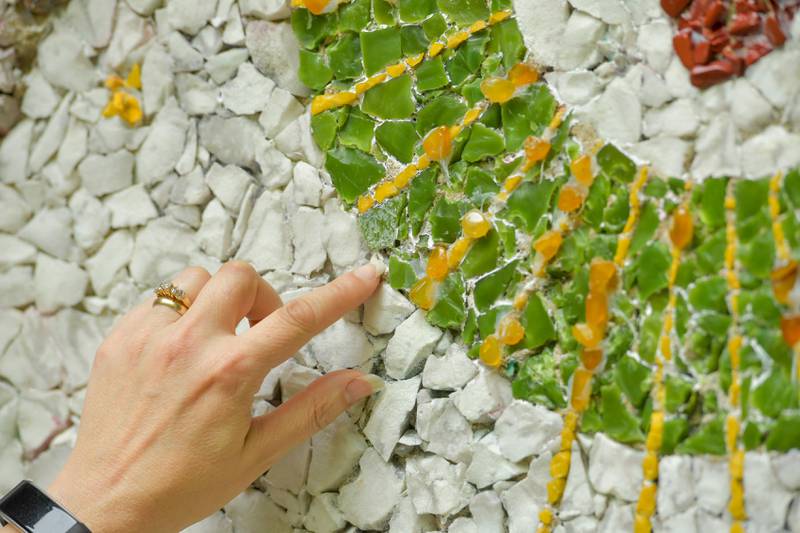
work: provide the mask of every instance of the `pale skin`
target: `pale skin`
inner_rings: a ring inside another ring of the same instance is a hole
[[[152,532],[177,532],[224,506],[295,446],[308,439],[350,407],[382,387],[380,379],[353,369],[330,372],[268,414],[251,417],[252,400],[268,371],[289,358],[312,337],[361,304],[373,293],[380,281],[381,269],[368,264],[284,305],[276,292],[247,263],[229,262],[212,277],[202,268],[189,268],[177,276],[173,284],[185,290],[193,303],[183,317],[165,306],[153,306],[151,298],[128,313],[115,326],[97,352],[92,369],[75,450],[47,493],[96,533],[127,533],[146,529]],[[233,331],[243,318],[249,319],[252,328],[237,337]],[[17,532],[12,526],[6,526],[1,533]]]

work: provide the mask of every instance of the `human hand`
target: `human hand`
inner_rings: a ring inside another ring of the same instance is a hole
[[[280,297],[248,264],[231,261],[212,278],[203,268],[188,268],[173,281],[194,302],[183,316],[164,306],[152,306],[152,299],[139,305],[119,321],[97,352],[88,387],[76,448],[48,492],[96,533],[111,533],[135,531],[176,532],[219,509],[262,474],[284,454],[327,425],[351,405],[381,388],[381,379],[355,370],[342,370],[326,374],[272,412],[252,419],[251,403],[268,371],[287,359],[315,335],[366,300],[376,289],[381,275],[373,265],[367,265],[282,306]],[[247,316],[252,328],[238,337],[233,330]]]

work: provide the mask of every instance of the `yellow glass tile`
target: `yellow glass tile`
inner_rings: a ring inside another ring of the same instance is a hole
[[[479,118],[483,110],[483,107],[476,107],[469,110],[465,115],[463,121],[463,125],[469,125],[473,122]]]
[[[634,520],[634,533],[651,533],[652,527],[649,517],[644,516],[642,515],[636,514]]]
[[[141,77],[141,66],[137,63],[134,64],[129,73],[125,82],[126,86],[133,89],[139,90],[142,88]]]
[[[511,16],[511,11],[497,11],[499,12],[492,13],[489,20],[489,24],[495,24],[503,21],[507,19]]]
[[[425,56],[424,52],[410,57],[406,59],[406,63],[409,67],[413,68],[420,64],[423,60]]]
[[[730,454],[729,463],[729,469],[731,477],[738,480],[744,479],[743,478],[745,455],[745,452],[742,450],[737,450]]]
[[[558,504],[562,497],[564,488],[566,483],[566,478],[556,478],[550,480],[547,484],[548,503],[554,506]]]
[[[658,478],[659,465],[658,462],[658,455],[652,451],[648,451],[645,455],[643,462],[643,472],[645,480],[653,481]]]
[[[390,66],[386,68],[387,74],[392,77],[397,77],[404,73],[406,68],[406,64],[401,62]]]
[[[357,207],[360,213],[363,213],[367,211],[375,204],[375,200],[370,196],[363,196],[359,197],[357,203]]]
[[[416,165],[419,170],[423,170],[429,167],[431,163],[430,157],[426,155],[428,154],[422,154],[418,159],[416,163]]]
[[[523,179],[521,175],[511,175],[504,181],[503,186],[504,190],[509,192],[513,192],[519,185]]]
[[[115,91],[119,89],[124,85],[124,81],[118,76],[114,74],[107,76],[105,83],[105,87],[111,91]]]
[[[487,27],[487,22],[482,20],[481,20],[474,22],[468,29],[469,32],[473,34],[478,32],[481,31]]]
[[[394,196],[399,192],[396,186],[391,182],[384,182],[377,187],[374,194],[375,200],[379,203],[385,200]]]
[[[564,450],[556,453],[551,460],[550,469],[550,473],[553,478],[566,478],[569,473],[571,461],[571,450]]]
[[[553,515],[552,511],[548,508],[543,508],[539,513],[539,521],[546,526],[551,526],[553,519]]]
[[[434,58],[446,47],[443,43],[436,41],[429,46],[428,53],[428,57]]]
[[[636,512],[639,515],[650,517],[654,514],[656,503],[656,499],[657,485],[651,482],[645,482],[640,492],[639,499],[637,503]]]
[[[465,31],[460,31],[448,37],[446,48],[451,49],[456,48],[469,38],[469,33]]]

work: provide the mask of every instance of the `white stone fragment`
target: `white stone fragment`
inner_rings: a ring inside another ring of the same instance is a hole
[[[223,42],[230,46],[241,46],[245,44],[245,37],[244,28],[238,6],[235,5],[230,9],[223,33]]]
[[[262,112],[268,104],[275,83],[270,79],[259,73],[252,63],[246,62],[239,65],[236,77],[225,84],[222,88],[222,100],[226,108],[239,115],[248,115]]]
[[[202,206],[212,198],[212,194],[206,183],[203,173],[202,167],[198,165],[189,173],[174,180],[170,188],[169,199],[171,202],[182,205],[198,205]]]
[[[500,496],[508,517],[508,533],[526,533],[537,526],[539,522],[538,516],[540,509],[547,503],[547,483],[550,479],[550,466],[551,454],[548,451],[531,462],[527,477],[502,492]]]
[[[458,517],[452,522],[448,528],[448,533],[478,533],[479,531],[474,521],[470,518],[462,517]]]
[[[375,351],[363,329],[360,325],[341,319],[312,339],[308,345],[309,350],[322,369],[327,372],[342,368],[355,368],[360,367],[370,360]]]
[[[605,90],[599,97],[588,104],[587,117],[591,122],[600,136],[608,140],[613,140],[622,143],[629,143],[638,141],[641,134],[641,105],[636,94],[624,80],[617,78],[608,85]]]
[[[659,465],[659,473],[657,499],[658,514],[663,518],[669,517],[684,512],[696,503],[695,491],[695,485],[692,481],[692,460],[690,456],[673,455],[661,458]]]
[[[288,124],[275,138],[275,146],[288,157],[294,160],[304,160],[317,168],[322,165],[323,155],[313,138],[310,122],[310,114],[304,113]]]
[[[159,111],[173,90],[174,84],[172,71],[173,67],[173,60],[161,44],[155,42],[149,49],[144,58],[142,66],[142,90],[143,112],[150,117]]]
[[[596,531],[599,533],[614,533],[624,531],[629,531],[633,530],[634,511],[634,505],[627,505],[621,502],[612,501],[608,507]]]
[[[38,172],[50,159],[57,151],[63,140],[69,123],[69,107],[74,97],[70,94],[64,97],[39,138],[32,148],[28,162],[28,167],[31,172]]]
[[[712,117],[708,125],[701,128],[695,145],[695,157],[691,167],[691,174],[698,179],[709,177],[733,175],[740,175],[739,151],[736,141],[736,129],[729,114],[721,113]]]
[[[68,90],[79,92],[86,91],[93,87],[98,77],[92,64],[85,53],[82,40],[72,31],[65,29],[61,29],[52,33],[40,43],[37,56],[39,69],[46,79],[54,86]]]
[[[761,177],[771,169],[784,169],[794,167],[800,163],[800,151],[796,150],[800,142],[800,133],[789,133],[781,126],[773,125],[749,139],[741,145],[740,151],[741,157],[741,169],[745,176],[753,178]]]
[[[430,401],[418,404],[416,418],[416,429],[420,437],[425,441],[423,447],[427,451],[446,458],[454,462],[466,463],[470,460],[471,452],[470,448],[473,438],[472,428],[469,423],[453,404],[452,398],[438,398]]]
[[[466,464],[452,464],[443,458],[432,454],[426,454],[408,458],[405,465],[406,482],[408,493],[418,513],[429,513],[448,516],[456,513],[467,505],[475,493],[475,489],[466,480]]]
[[[338,494],[334,493],[324,493],[312,498],[309,509],[303,521],[303,526],[313,533],[332,533],[339,531],[345,527],[346,521],[338,506]]]
[[[540,455],[546,450],[551,449],[554,443],[559,440],[563,424],[561,416],[541,406],[532,404],[526,401],[516,400],[509,404],[495,423],[495,431],[500,449],[504,456],[511,461],[519,461],[532,455]]]
[[[18,440],[14,439],[0,448],[0,479],[0,491],[6,492],[14,488],[25,475],[23,460],[23,451],[21,443]]]
[[[212,82],[204,79],[197,75],[189,73],[178,73],[175,78],[175,86],[179,102],[182,109],[190,115],[205,115],[212,114],[216,110],[219,99],[220,89]]]
[[[584,11],[600,19],[609,24],[618,25],[627,23],[630,17],[628,9],[623,0],[569,0],[570,4],[576,9]]]
[[[314,207],[320,207],[320,198],[322,190],[322,183],[319,176],[319,171],[307,163],[301,161],[296,164],[293,171],[293,199],[296,204]]]
[[[260,169],[259,181],[266,187],[273,190],[284,187],[291,181],[294,164],[281,152],[274,147],[274,142],[268,141],[264,139],[259,139],[256,144],[256,160]]]
[[[613,441],[602,433],[598,433],[594,438],[589,457],[589,479],[594,489],[598,492],[616,497],[623,500],[633,502],[637,501],[643,477],[641,465],[645,453]]]
[[[34,389],[41,390],[48,390],[56,387],[61,383],[63,372],[61,354],[58,348],[45,328],[41,315],[31,310],[23,316],[20,334],[14,338],[0,358],[0,374],[20,390]],[[28,294],[33,295],[32,282],[27,288]],[[0,298],[5,296],[5,287],[1,287]],[[13,272],[12,268],[7,274]]]
[[[721,514],[726,507],[730,495],[729,478],[727,461],[709,456],[694,457],[692,461],[693,484],[697,498],[698,507],[714,514]]]
[[[182,533],[233,533],[233,525],[230,519],[225,514],[219,511],[183,530]]]
[[[246,27],[246,45],[249,51],[253,63],[259,71],[276,82],[278,86],[297,96],[304,96],[308,94],[308,90],[300,81],[298,77],[299,63],[299,46],[289,23],[277,23],[255,20],[248,23]]]
[[[671,26],[666,19],[662,18],[643,25],[638,28],[638,34],[637,43],[638,47],[644,55],[647,62],[656,72],[664,73],[669,65],[670,61],[674,54],[672,43],[672,37],[673,31]]]
[[[206,58],[218,53],[222,48],[223,45],[221,33],[212,25],[205,25],[191,41],[192,46],[202,54]]]
[[[343,211],[339,201],[335,199],[330,199],[324,203],[325,221],[325,246],[330,260],[334,267],[338,269],[346,268],[355,263],[364,253],[362,244],[361,233],[356,218],[351,214]]]
[[[787,489],[796,491],[800,489],[800,450],[790,450],[787,452],[772,455],[771,459],[771,463],[774,474]],[[0,347],[2,343],[0,340]]]
[[[232,243],[233,220],[219,201],[215,199],[208,203],[202,214],[202,221],[196,237],[199,246],[201,250],[214,257],[221,260],[227,259]]]
[[[390,287],[387,283],[382,283],[372,296],[365,302],[363,324],[367,331],[373,335],[381,335],[393,332],[397,326],[411,314],[415,308],[401,293]]]
[[[287,0],[241,0],[240,3],[241,14],[250,17],[268,20],[279,20],[287,18],[290,13],[289,6]]]
[[[769,122],[773,114],[773,108],[761,92],[754,87],[752,83],[745,78],[738,78],[730,82],[729,89],[726,93],[728,107],[737,111],[732,116],[737,127],[746,132],[755,131]]]
[[[351,420],[347,413],[343,413],[332,423],[312,437],[312,453],[306,490],[311,494],[315,495],[338,489],[351,474],[367,446],[366,441]]]
[[[73,233],[76,243],[85,250],[94,249],[101,243],[103,238],[110,228],[110,214],[105,206],[96,198],[84,189],[80,189],[70,197],[69,206],[74,222]]]
[[[412,378],[404,381],[387,382],[384,388],[378,395],[373,407],[369,420],[364,428],[364,434],[381,457],[388,462],[398,441],[408,425],[410,414],[416,402],[416,397],[420,384],[420,378]]]
[[[405,494],[396,506],[389,523],[389,533],[423,533],[437,529],[435,524],[433,515],[417,513],[410,498]]]
[[[403,479],[402,474],[397,472],[394,466],[384,461],[373,448],[367,448],[359,461],[360,472],[357,478],[351,482],[341,487],[339,494],[339,506],[347,521],[364,530],[382,529],[387,525],[394,508],[399,501],[403,487]]]
[[[570,463],[570,468],[560,508],[559,515],[562,520],[567,520],[581,516],[589,516],[593,514],[595,508],[595,504],[594,500],[595,496],[590,486],[580,447],[577,442],[573,442],[571,450]]]
[[[113,233],[105,240],[102,246],[95,255],[88,259],[85,264],[95,293],[99,295],[106,295],[113,285],[117,272],[128,264],[133,253],[134,239],[130,232],[126,230],[121,230]]]
[[[232,522],[235,533],[260,533],[264,531],[265,525],[269,525],[270,533],[291,533],[292,529],[284,511],[274,503],[265,493],[252,489],[247,489],[235,498],[225,506],[225,514]]]
[[[176,173],[182,176],[187,174],[196,168],[198,147],[197,120],[191,120],[189,124],[189,128],[186,133],[186,139],[183,151],[175,167]]]
[[[167,19],[172,27],[190,35],[194,35],[215,15],[217,4],[217,0],[208,0],[199,3],[193,0],[168,0],[166,5],[167,13]]]
[[[603,58],[597,46],[597,42],[606,31],[606,24],[594,17],[584,12],[576,10],[571,13],[562,37],[562,47],[558,56],[559,67],[565,70],[569,70],[581,68],[589,68],[599,63]]]
[[[14,309],[0,309],[0,354],[5,352],[6,348],[9,344],[17,335],[22,327],[23,315],[21,312]],[[9,394],[4,394],[11,389],[4,385],[0,385],[0,404],[5,403],[9,398]]]
[[[792,499],[792,493],[781,484],[776,477],[770,465],[769,455],[762,452],[749,452],[745,453],[744,480],[745,507],[749,510],[758,510],[748,513],[751,521],[769,531],[777,531],[784,527],[789,505]]]
[[[111,214],[111,227],[115,229],[119,228],[139,226],[142,225],[158,216],[158,212],[150,197],[142,184],[138,184],[115,193],[111,195],[106,199],[105,203]]]
[[[157,182],[171,172],[182,155],[187,130],[189,126],[188,117],[173,98],[170,98],[158,113],[153,123],[149,135],[136,155],[136,176],[138,182],[146,184]]]
[[[498,418],[508,404],[512,402],[513,398],[510,381],[500,374],[481,366],[479,372],[462,390],[455,392],[452,396],[454,403],[458,409],[471,423],[487,423]]]
[[[69,127],[62,143],[58,150],[57,161],[59,170],[66,176],[70,175],[73,171],[78,163],[83,159],[87,152],[87,147],[88,129],[77,120],[73,120]]]
[[[594,72],[586,70],[577,70],[565,72],[556,72],[548,73],[545,77],[552,87],[556,88],[560,97],[566,103],[572,105],[580,105],[586,103],[599,93],[601,86],[599,80]]]
[[[322,375],[320,372],[315,369],[296,363],[288,366],[281,373],[279,378],[282,400],[284,402],[292,396],[306,389],[312,383]]]
[[[291,93],[280,87],[275,87],[270,98],[260,116],[259,121],[267,138],[273,138],[289,124],[304,112],[304,107],[300,103]]]
[[[657,515],[652,528],[656,531],[661,531],[665,533],[697,533],[698,512],[696,508],[691,508],[683,512],[666,517]]]
[[[481,533],[505,533],[505,516],[500,498],[495,491],[484,491],[476,494],[470,502],[469,507],[470,512],[478,528]]]
[[[394,335],[388,344],[384,354],[384,358],[387,374],[394,379],[405,379],[419,373],[424,359],[432,353],[433,348],[442,336],[442,331],[427,322],[423,311],[418,310],[396,328]]]
[[[288,270],[292,263],[293,257],[290,239],[284,220],[283,204],[279,192],[264,191],[254,205],[242,243],[236,255],[237,259],[241,259],[250,262],[260,272],[271,270]]]
[[[0,308],[11,307],[21,307],[33,302],[34,298],[34,292],[33,269],[28,266],[16,266],[8,269],[0,273]]]
[[[324,216],[320,210],[301,206],[291,217],[292,240],[294,248],[294,262],[290,271],[301,274],[309,275],[323,268],[327,257],[323,243],[324,229]]]
[[[141,47],[153,37],[153,26],[145,19],[129,9],[125,3],[119,3],[112,38],[100,60],[101,66],[109,71],[122,71],[125,61],[128,61],[133,52]]]
[[[673,137],[658,136],[632,145],[628,149],[632,155],[650,163],[653,169],[661,175],[680,176],[684,174],[692,145],[689,141]]]
[[[795,74],[800,66],[800,47],[794,46],[785,46],[763,57],[757,62],[747,69],[745,76],[773,106],[779,109],[785,109],[791,100],[800,90],[800,81]]]
[[[693,100],[686,98],[680,98],[662,108],[649,110],[644,116],[643,131],[646,136],[651,137],[661,134],[666,136],[679,137],[691,136],[696,132],[700,124],[698,107]]]
[[[796,533],[800,532],[800,497],[795,497],[790,509],[788,517],[788,523],[791,533]]]
[[[18,415],[17,421],[20,439],[26,453],[32,452],[41,446],[55,433],[66,428],[68,413],[66,395],[61,391],[23,390],[19,396]]]
[[[25,120],[21,122],[5,137],[0,145],[0,181],[8,183],[18,183],[24,181],[28,175],[28,160],[33,131],[34,121],[30,120]]]
[[[216,116],[202,118],[199,128],[201,145],[225,164],[234,164],[245,167],[251,166],[255,160],[256,139],[262,136],[261,129],[255,122],[243,117],[224,118]]]
[[[299,494],[306,482],[311,455],[310,441],[306,441],[296,446],[273,465],[263,478],[270,486],[287,490],[295,494]]]
[[[222,166],[215,163],[206,174],[205,179],[208,186],[215,196],[226,208],[235,213],[238,213],[248,187],[253,183],[253,179],[248,172],[237,166],[233,165]]]
[[[44,313],[53,312],[60,308],[75,305],[83,299],[89,280],[89,275],[77,265],[54,258],[43,253],[37,257],[34,281],[35,285],[36,305],[39,310]]]
[[[527,465],[510,461],[501,454],[495,432],[490,432],[472,445],[472,457],[466,472],[467,480],[479,489],[483,489],[499,481],[504,481],[519,476],[527,471]]]
[[[249,58],[249,52],[244,48],[233,48],[219,53],[211,57],[206,61],[205,68],[212,80],[218,84],[226,83],[236,72],[238,68]]]
[[[55,110],[60,100],[59,95],[43,76],[40,70],[35,70],[26,77],[26,91],[22,101],[21,110],[27,117],[34,118],[45,118],[51,115]]]
[[[189,227],[179,223],[168,217],[162,217],[151,221],[137,234],[133,255],[129,267],[132,278],[145,286],[154,286],[164,280],[169,279],[189,264],[189,260],[197,249],[194,240],[194,233]]]
[[[73,251],[73,243],[71,236],[72,217],[69,209],[65,207],[59,207],[50,209],[42,209],[19,231],[18,236],[34,245],[41,250],[49,254],[62,259],[69,259]]]
[[[514,10],[527,47],[536,63],[540,63],[547,66],[556,66],[562,46],[561,42],[566,26],[570,11],[566,0],[514,0]]]
[[[29,264],[34,262],[37,254],[36,248],[30,244],[14,236],[0,233],[0,250],[2,250],[2,255],[0,255],[0,269],[6,269],[10,267],[22,264]]]

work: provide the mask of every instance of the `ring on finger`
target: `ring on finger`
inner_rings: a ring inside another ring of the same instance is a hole
[[[182,315],[187,311],[191,304],[191,299],[186,296],[185,291],[168,282],[162,282],[154,291],[156,297],[152,306],[161,305],[171,308],[180,315]]]

